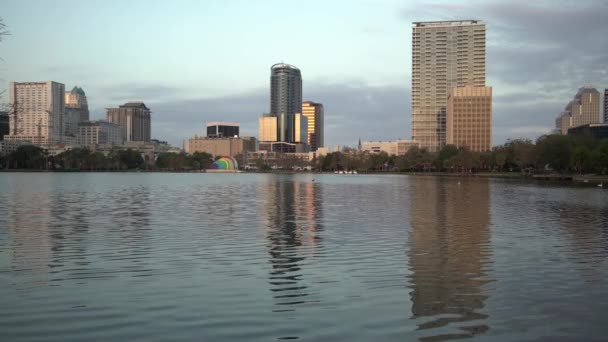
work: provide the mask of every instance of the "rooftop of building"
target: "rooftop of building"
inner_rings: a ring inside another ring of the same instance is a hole
[[[86,96],[85,92],[84,91],[81,87],[75,86],[71,91],[72,94],[78,94],[82,96]]]
[[[221,122],[209,122],[205,125],[207,125],[207,127],[212,126],[234,126],[239,127],[240,125],[240,123],[234,122],[223,122],[219,121]]]
[[[587,94],[598,94],[599,96],[599,92],[594,85],[587,85],[580,88],[579,89],[576,95],[576,98],[578,98],[582,95]]]
[[[413,27],[426,27],[447,26],[454,26],[473,25],[484,24],[484,22],[480,20],[470,19],[466,20],[444,21],[432,21],[418,22],[414,22],[412,23]]]
[[[143,101],[131,101],[119,106],[121,107],[119,108],[142,108],[148,110],[150,109],[145,105]]]
[[[418,144],[418,142],[413,140],[401,139],[397,139],[399,140],[390,140],[384,141],[380,140],[374,141],[361,141],[361,144],[371,144],[390,143],[409,143]]]
[[[278,63],[271,66],[271,70],[278,69],[290,69],[300,71],[300,69],[293,65],[288,64],[284,63]]]
[[[303,104],[306,104],[314,106],[322,106],[323,104],[318,102],[310,101],[303,101]]]
[[[92,120],[88,121],[85,121],[79,122],[79,126],[93,126],[106,125],[110,125],[119,126],[118,124],[107,122],[109,121],[103,120]]]

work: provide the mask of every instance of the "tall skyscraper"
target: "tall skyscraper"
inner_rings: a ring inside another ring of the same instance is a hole
[[[323,104],[310,101],[305,101],[302,105],[302,115],[308,119],[308,137],[307,142],[310,146],[312,152],[316,151],[320,147],[324,147],[324,109]]]
[[[608,123],[608,89],[604,89],[604,123]]]
[[[88,104],[85,92],[82,88],[76,86],[69,92],[65,92],[65,102],[66,112],[74,112],[78,113],[80,123],[81,122],[89,120],[89,113]]]
[[[272,65],[271,70],[270,86],[271,85],[270,113],[277,117],[277,131],[278,141],[290,143],[300,141],[300,139],[296,134],[296,121],[296,115],[302,113],[302,80],[300,71],[296,66],[282,63]]]
[[[468,86],[462,87],[452,88],[449,93],[448,98],[446,122],[446,143],[460,147],[465,147],[475,152],[483,152],[491,150],[491,140],[492,132],[491,128],[492,114],[492,87],[476,87]]]
[[[30,141],[37,146],[47,147],[61,141],[62,130],[63,126],[62,119],[65,109],[64,84],[49,81],[47,82],[10,82],[9,91],[9,124],[10,134],[5,136],[5,140],[17,141]]]
[[[565,108],[560,114],[556,120],[556,127],[563,135],[568,134],[568,129],[586,124],[594,124],[600,122],[600,101],[600,92],[593,86],[589,85],[580,88],[572,101],[569,102]]]
[[[412,51],[412,138],[430,151],[437,151],[446,144],[446,119],[448,94],[451,88],[469,86],[484,87],[486,75],[486,28],[484,22],[477,20],[465,20],[461,21],[413,22]]]
[[[137,141],[149,142],[151,139],[151,110],[142,102],[129,102],[116,108],[107,108],[107,121],[122,126],[124,130],[124,137],[126,142]]]

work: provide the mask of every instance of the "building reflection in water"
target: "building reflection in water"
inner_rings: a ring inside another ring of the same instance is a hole
[[[264,200],[260,202],[260,216],[265,218],[267,246],[270,257],[271,268],[269,282],[275,305],[280,307],[273,311],[294,311],[296,305],[319,301],[310,294],[309,286],[303,277],[306,264],[312,262],[321,254],[322,248],[321,227],[320,222],[322,215],[321,201],[319,184],[312,183],[312,179],[287,176],[272,176],[260,185],[260,194]]]
[[[459,181],[455,179],[443,179],[435,177],[421,177],[410,181],[411,228],[409,239],[409,259],[411,296],[413,319],[419,320],[418,329],[429,333],[422,332],[424,340],[444,340],[467,337],[489,330],[486,322],[487,316],[483,310],[487,296],[482,287],[489,281],[486,272],[491,259],[489,223],[490,223],[489,204],[489,184],[487,179],[467,179]]]
[[[48,269],[52,254],[52,244],[49,229],[51,218],[51,200],[47,192],[22,192],[18,191],[8,194],[6,219],[9,243],[9,249],[10,267],[17,277],[21,276],[29,278],[19,282],[25,286],[34,284],[45,285],[48,281]]]

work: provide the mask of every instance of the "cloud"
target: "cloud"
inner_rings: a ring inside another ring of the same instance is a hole
[[[126,83],[100,89],[99,93],[103,93],[107,102],[112,103],[121,104],[129,101],[140,100],[145,100],[146,103],[158,103],[169,99],[178,97],[184,90],[180,88],[168,85],[150,84]]]

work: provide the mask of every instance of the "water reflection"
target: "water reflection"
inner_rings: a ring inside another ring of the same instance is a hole
[[[51,201],[48,193],[11,192],[7,197],[7,210],[6,219],[10,243],[9,254],[11,269],[17,277],[33,277],[29,280],[20,279],[20,285],[26,287],[33,285],[44,285],[47,281],[48,265],[51,259],[52,251],[52,245],[49,233],[49,226],[51,219],[50,205]]]
[[[486,271],[490,264],[489,199],[489,185],[487,180],[466,180],[444,179],[432,177],[413,178],[410,183],[411,223],[411,230],[409,238],[409,258],[412,310],[413,318],[420,321],[417,326],[420,331],[429,330],[421,339],[436,341],[467,337],[489,330],[486,322],[487,316],[483,310],[487,295],[483,289],[483,285],[488,282]]]
[[[305,280],[303,268],[307,258],[314,259],[318,254],[322,240],[320,235],[322,228],[319,222],[322,216],[321,200],[318,185],[307,179],[293,179],[289,176],[281,177],[268,177],[261,187],[260,191],[264,200],[260,202],[262,214],[265,219],[267,245],[271,267],[269,282],[274,302],[278,306],[274,311],[278,312],[295,311],[294,306],[316,301],[311,296],[309,286]]]

